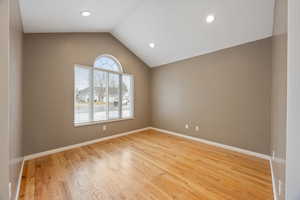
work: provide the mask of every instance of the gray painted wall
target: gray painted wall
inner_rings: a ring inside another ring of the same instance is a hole
[[[0,25],[1,29],[0,34],[0,92],[1,96],[0,101],[0,125],[1,129],[0,134],[0,139],[1,143],[0,148],[0,156],[1,160],[0,165],[0,200],[7,200],[8,198],[9,169],[9,109],[9,0],[0,0]]]
[[[150,69],[124,46],[110,34],[106,33],[83,33],[81,34],[25,34],[24,42],[24,60],[25,64],[24,73],[24,112],[25,154],[35,153],[86,141],[136,129],[144,128],[150,125]],[[102,126],[98,125],[79,127],[75,128],[73,125],[73,112],[74,64],[80,64],[92,66],[96,57],[103,54],[110,54],[116,57],[120,62],[127,72],[134,75],[135,83],[135,119],[107,124],[107,131],[102,132]]]
[[[1,159],[0,168],[0,199],[6,200],[9,199],[9,183],[11,183],[11,196],[13,200],[15,198],[22,159],[22,81],[22,42],[23,34],[19,6],[17,0],[5,1],[1,0],[0,3],[0,25],[1,29],[0,36],[0,91],[1,95],[0,102],[0,128],[1,126],[0,139],[1,143],[0,148],[0,155]]]
[[[155,127],[209,140],[250,150],[261,153],[270,154],[270,108],[271,86],[271,51],[272,44],[270,38],[266,39],[219,51],[217,52],[185,60],[152,69],[152,91],[151,95],[152,101],[152,125]],[[200,127],[199,132],[195,131],[196,124]],[[189,129],[184,129],[187,123],[191,125]]]
[[[274,152],[275,158],[272,162],[274,172],[276,193],[278,200],[285,200],[285,189],[286,149],[286,129],[287,95],[287,6],[288,0],[275,0],[274,21],[274,30],[272,54],[272,100],[271,123],[271,152]],[[282,183],[281,193],[279,196],[279,181],[283,182]]]
[[[24,41],[25,64],[24,85],[24,102],[25,154],[35,153],[122,132],[145,127],[150,125],[152,116],[152,124],[156,127],[175,131],[198,137],[263,153],[269,154],[269,148],[270,134],[269,125],[271,74],[271,39],[266,39],[179,62],[156,68],[150,69],[110,34],[106,33],[93,33],[91,34],[26,34]],[[136,119],[108,124],[108,130],[104,133],[99,125],[74,128],[72,123],[73,117],[73,90],[73,64],[81,64],[92,65],[95,58],[104,53],[112,54],[117,57],[128,72],[135,75],[135,101]],[[191,123],[192,126],[200,125],[200,132],[184,129],[185,123]],[[150,85],[150,77],[152,77],[152,84]],[[150,96],[150,87],[153,88]],[[153,99],[150,105],[150,97]]]
[[[19,1],[17,0],[10,0],[10,46],[9,50],[10,54],[9,57],[10,67],[9,71],[10,75],[9,97],[10,101],[10,121],[9,125],[10,131],[9,153],[10,159],[9,163],[11,188],[11,193],[13,200],[17,192],[16,191],[23,157],[22,146],[23,141],[22,118],[22,100],[23,102],[22,93],[22,80],[23,56],[22,52],[23,38],[23,31],[21,18],[20,14]]]

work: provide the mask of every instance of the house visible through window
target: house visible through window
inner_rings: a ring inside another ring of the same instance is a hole
[[[74,124],[81,124],[95,122],[101,122],[124,119],[132,118],[134,110],[133,93],[133,79],[132,75],[124,73],[122,66],[115,58],[109,55],[104,55],[97,58],[93,67],[79,65],[75,65],[75,85],[74,108]]]

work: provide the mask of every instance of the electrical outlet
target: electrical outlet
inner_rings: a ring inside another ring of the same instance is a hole
[[[189,129],[189,124],[185,124],[185,128],[188,129]]]
[[[107,129],[106,125],[103,125],[102,128],[103,131],[106,131]]]
[[[11,199],[11,191],[12,193],[11,189],[13,189],[11,187],[12,185],[10,181],[8,186],[9,188],[9,199]]]
[[[282,182],[280,179],[278,182],[278,192],[279,196],[281,196],[282,190]]]
[[[272,160],[275,160],[275,151],[272,151]]]
[[[199,126],[196,126],[195,129],[195,131],[199,131]]]

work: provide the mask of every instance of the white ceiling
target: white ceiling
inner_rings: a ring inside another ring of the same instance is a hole
[[[145,62],[152,67],[169,63],[226,48],[268,37],[272,35],[273,25],[273,18],[274,0],[20,0],[24,29],[25,33],[48,32],[102,32],[109,31]],[[207,24],[205,19],[208,14],[214,14],[216,18],[215,22],[211,24]],[[79,12],[83,10],[90,10],[93,14],[89,17],[81,17]],[[150,41],[156,44],[154,49],[149,48]]]
[[[128,13],[132,13],[142,1],[140,0],[20,0],[21,13],[24,27],[24,33],[65,32],[106,32],[111,31],[114,26],[115,26],[128,16]],[[80,12],[86,10],[92,11],[92,15],[88,17],[81,17]]]

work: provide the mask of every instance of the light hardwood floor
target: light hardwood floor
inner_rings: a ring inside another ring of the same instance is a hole
[[[201,143],[150,130],[78,148],[25,162],[20,194],[20,200],[138,200],[197,200],[273,200],[270,169],[268,161]]]

